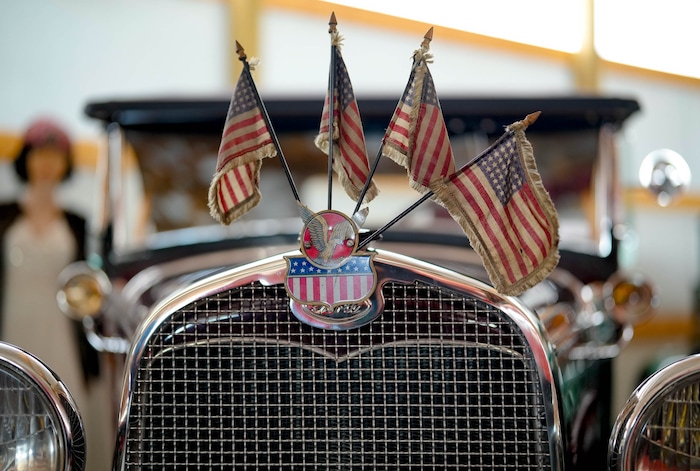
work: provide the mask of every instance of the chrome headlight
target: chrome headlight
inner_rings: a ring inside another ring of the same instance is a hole
[[[609,469],[630,471],[635,470],[691,470],[700,469],[700,355],[693,355],[666,366],[652,375],[635,390],[617,419],[610,439],[609,458]]]
[[[641,273],[625,273],[617,272],[606,281],[603,287],[603,295],[605,307],[619,323],[628,323],[636,325],[646,321],[652,314],[658,302],[657,294],[654,288]]]
[[[86,262],[81,261],[69,265],[59,274],[58,283],[57,302],[62,312],[72,318],[79,320],[97,315],[103,308],[105,301],[111,290],[111,284],[106,274],[100,270],[94,268]]]
[[[14,346],[0,342],[0,468],[19,471],[32,470],[63,470],[83,471],[85,464],[86,452],[84,430],[81,419],[71,395],[63,384],[44,364],[35,357]]]

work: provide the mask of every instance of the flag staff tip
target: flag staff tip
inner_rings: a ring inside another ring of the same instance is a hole
[[[332,12],[329,21],[329,33],[336,31],[337,21],[336,17],[334,12]]]
[[[527,115],[523,121],[525,122],[523,123],[526,127],[531,125],[532,124],[537,120],[541,113],[541,111],[537,111]]]
[[[245,51],[242,45],[236,40],[235,42],[236,48],[236,52],[238,55],[239,60],[246,60],[247,56],[246,57]]]
[[[428,47],[429,43],[432,41],[434,28],[432,27],[431,26],[424,36],[424,39],[421,45],[424,47]]]

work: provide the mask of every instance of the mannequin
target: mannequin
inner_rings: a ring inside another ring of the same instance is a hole
[[[36,355],[48,364],[61,378],[79,403],[84,402],[89,377],[98,373],[98,354],[87,344],[81,324],[65,317],[58,309],[56,301],[56,281],[59,273],[67,264],[83,258],[85,243],[85,219],[60,207],[55,197],[56,189],[72,174],[71,142],[64,130],[53,121],[42,119],[34,122],[23,135],[23,145],[13,164],[18,177],[24,184],[22,193],[16,201],[0,205],[0,241],[2,245],[0,252],[0,339],[18,346]]]

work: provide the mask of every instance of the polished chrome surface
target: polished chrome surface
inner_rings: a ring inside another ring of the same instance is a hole
[[[651,469],[676,470],[693,470],[700,469],[700,355],[692,355],[664,367],[645,380],[634,392],[616,419],[610,441],[609,458],[609,468],[613,470],[626,471]]]
[[[31,470],[66,470],[80,471],[84,469],[86,452],[84,431],[81,419],[71,395],[60,380],[38,359],[12,345],[0,342],[0,465],[4,469],[20,471]]]
[[[561,469],[563,465],[560,409],[554,383],[557,374],[550,345],[545,342],[541,322],[516,299],[502,297],[491,288],[475,280],[438,267],[387,252],[377,251],[375,266],[386,305],[376,321],[350,331],[325,330],[302,323],[291,313],[283,282],[286,265],[282,255],[210,276],[160,303],[142,324],[127,360],[127,374],[122,399],[116,468],[207,469],[235,464],[257,469],[275,469],[287,465],[309,469],[322,468],[363,469],[380,467],[435,469],[462,468],[479,464],[494,468]]]
[[[606,310],[621,324],[626,323],[636,325],[648,320],[652,315],[658,304],[658,294],[655,288],[642,273],[615,272],[603,285],[603,296]]]
[[[111,291],[111,282],[105,273],[84,261],[79,261],[69,265],[62,270],[58,277],[57,303],[62,312],[73,319],[81,320],[86,317],[96,316],[102,311],[105,302]]]
[[[291,246],[266,245],[221,251],[179,258],[175,261],[152,265],[140,271],[128,280],[114,278],[115,284],[104,304],[103,315],[94,320],[90,319],[83,320],[90,343],[97,351],[123,354],[127,353],[139,325],[146,316],[154,303],[174,292],[189,286],[194,280],[214,271],[221,270],[221,266],[232,267],[239,266],[254,260],[264,259],[275,253],[291,249]],[[191,232],[188,228],[177,232]]]
[[[658,204],[663,207],[667,206],[676,198],[684,193],[689,187],[691,180],[691,172],[687,163],[683,157],[675,151],[668,149],[657,149],[646,155],[642,162],[639,172],[639,179],[642,186],[651,192],[657,199]]]

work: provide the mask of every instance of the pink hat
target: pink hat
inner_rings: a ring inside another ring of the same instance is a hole
[[[33,147],[37,147],[49,145],[57,146],[67,152],[70,150],[70,141],[68,136],[64,130],[56,123],[50,119],[42,118],[32,123],[25,133],[24,138],[25,144]]]

